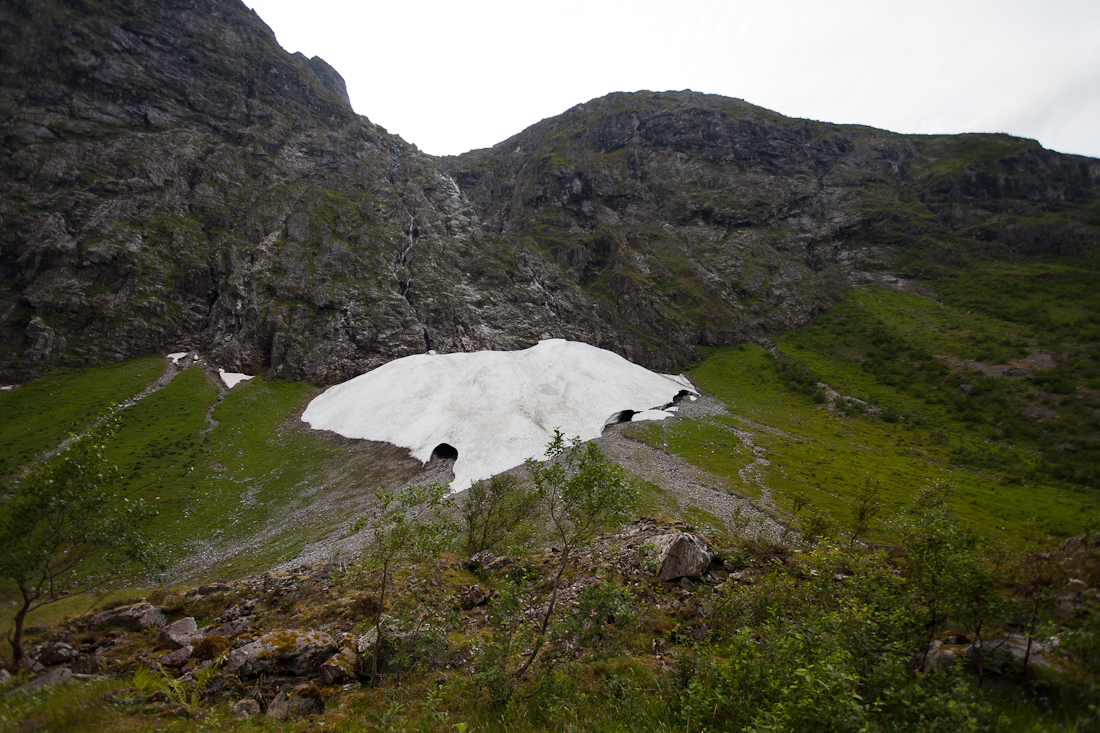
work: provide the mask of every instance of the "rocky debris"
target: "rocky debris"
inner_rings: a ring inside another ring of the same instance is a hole
[[[456,600],[461,610],[468,611],[476,607],[488,603],[490,599],[490,595],[487,591],[483,590],[479,584],[475,584],[462,589],[456,594]]]
[[[114,626],[130,631],[141,631],[148,628],[160,628],[166,624],[166,616],[162,610],[147,603],[139,603],[113,609],[96,614],[91,620],[91,624],[95,626],[103,624]]]
[[[230,652],[225,662],[226,670],[244,676],[254,676],[264,674],[311,675],[337,651],[337,645],[330,635],[317,631],[290,629],[281,629],[266,634],[259,639]]]
[[[706,543],[695,535],[684,533],[658,535],[651,540],[660,568],[657,576],[664,581],[677,580],[683,578],[697,578],[709,568],[713,555],[709,550]]]
[[[256,701],[249,698],[245,698],[235,702],[231,708],[231,714],[236,718],[240,720],[244,720],[260,713],[260,705]]]
[[[70,665],[80,657],[80,652],[68,644],[61,642],[53,642],[37,646],[30,652],[30,656],[45,666]]]
[[[460,568],[488,573],[507,567],[513,563],[512,559],[506,556],[497,557],[490,550],[485,550],[460,561],[458,564]]]
[[[186,592],[185,596],[192,597],[203,597],[216,593],[232,591],[232,587],[222,583],[214,583],[200,586],[193,588]]]
[[[193,617],[187,617],[162,627],[157,638],[166,643],[173,649],[179,649],[192,644],[203,636],[199,631],[196,621]]]

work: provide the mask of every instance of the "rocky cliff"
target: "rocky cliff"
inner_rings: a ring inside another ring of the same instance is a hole
[[[1001,135],[925,137],[787,118],[738,100],[687,92],[615,94],[577,106],[494,147],[444,159],[430,157],[351,110],[341,76],[323,60],[285,53],[264,23],[238,0],[103,0],[19,0],[0,6],[0,379],[21,380],[56,365],[89,366],[148,353],[198,349],[231,370],[323,383],[346,379],[394,358],[417,352],[526,347],[547,335],[584,341],[616,351],[650,368],[672,368],[698,356],[698,346],[767,339],[770,332],[804,325],[856,283],[945,273],[975,258],[1092,251],[1100,247],[1100,161],[1046,151],[1032,141]]]

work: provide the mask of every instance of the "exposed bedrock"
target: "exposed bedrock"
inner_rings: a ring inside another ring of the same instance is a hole
[[[410,353],[526,348],[547,337],[560,337],[610,349],[648,368],[670,370],[700,356],[699,346],[768,341],[770,333],[807,324],[855,284],[945,271],[972,258],[1096,249],[1099,231],[1090,207],[1100,175],[1100,161],[1048,152],[1032,142],[998,134],[916,138],[867,128],[790,119],[735,99],[686,92],[611,94],[539,123],[493,148],[445,159],[430,157],[351,110],[340,74],[321,59],[285,53],[268,27],[238,0],[186,0],[40,3],[22,0],[0,5],[0,379],[20,381],[55,365],[93,365],[156,352],[199,350],[229,371],[333,384]]]

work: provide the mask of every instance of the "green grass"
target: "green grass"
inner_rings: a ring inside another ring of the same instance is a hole
[[[1044,531],[1060,536],[1082,532],[1088,520],[1097,518],[1097,495],[1050,482],[1032,481],[1016,484],[1000,480],[996,475],[957,460],[961,448],[988,451],[989,446],[972,438],[969,425],[940,416],[937,420],[887,422],[878,418],[841,416],[787,386],[770,356],[756,346],[716,350],[691,373],[696,385],[720,398],[731,414],[667,425],[657,423],[634,429],[634,434],[648,443],[676,454],[725,481],[727,488],[760,500],[767,496],[780,511],[789,511],[793,497],[802,492],[839,524],[847,523],[852,497],[868,478],[880,483],[887,514],[910,502],[914,492],[931,479],[949,479],[959,486],[951,505],[961,519],[988,539],[1015,544],[1031,529],[1034,517]],[[882,385],[842,360],[831,361],[820,354],[806,362],[823,373],[831,365],[825,380],[839,390],[909,407],[917,403],[895,388]],[[736,432],[750,432],[752,444],[762,449],[767,465],[756,463],[758,483],[744,472],[756,459]],[[1011,460],[1027,464],[1029,457],[1025,451],[1004,448]]]
[[[0,477],[9,475],[19,467],[28,465],[42,454],[54,448],[71,433],[79,433],[113,404],[119,403],[137,394],[161,374],[164,364],[163,357],[151,357],[117,365],[55,375],[31,381],[12,391],[0,391]]]
[[[217,548],[229,548],[250,537],[258,538],[248,550],[207,571],[213,575],[230,577],[265,568],[294,556],[301,547],[333,530],[334,525],[359,511],[362,499],[377,486],[405,480],[420,466],[398,450],[371,444],[347,444],[313,431],[293,417],[318,390],[305,383],[266,382],[261,376],[237,386],[214,409],[209,425],[205,414],[217,401],[218,389],[204,372],[194,366],[181,373],[171,384],[123,412],[122,426],[108,453],[124,475],[121,493],[154,501],[161,512],[149,528],[178,559],[198,541],[209,541]],[[324,510],[311,511],[319,504],[327,505]],[[272,536],[259,537],[271,528]]]

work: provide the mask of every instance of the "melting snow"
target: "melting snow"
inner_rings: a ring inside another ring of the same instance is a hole
[[[417,355],[401,358],[326,391],[309,403],[301,418],[315,429],[331,430],[347,437],[387,442],[410,450],[414,458],[427,463],[436,447],[445,443],[458,450],[451,489],[459,491],[532,458],[541,459],[555,428],[586,441],[599,436],[608,417],[625,410],[634,410],[645,419],[662,419],[672,415],[652,406],[666,406],[683,391],[696,391],[687,378],[656,374],[613,353],[582,343],[550,338],[527,350],[504,352],[486,351],[437,355]]]
[[[173,360],[173,364],[178,364],[179,360],[186,356],[190,352],[180,352],[168,354],[166,358]]]
[[[254,375],[248,375],[241,373],[233,373],[225,372],[224,369],[219,368],[219,375],[228,388],[231,389],[240,382],[254,378]]]

